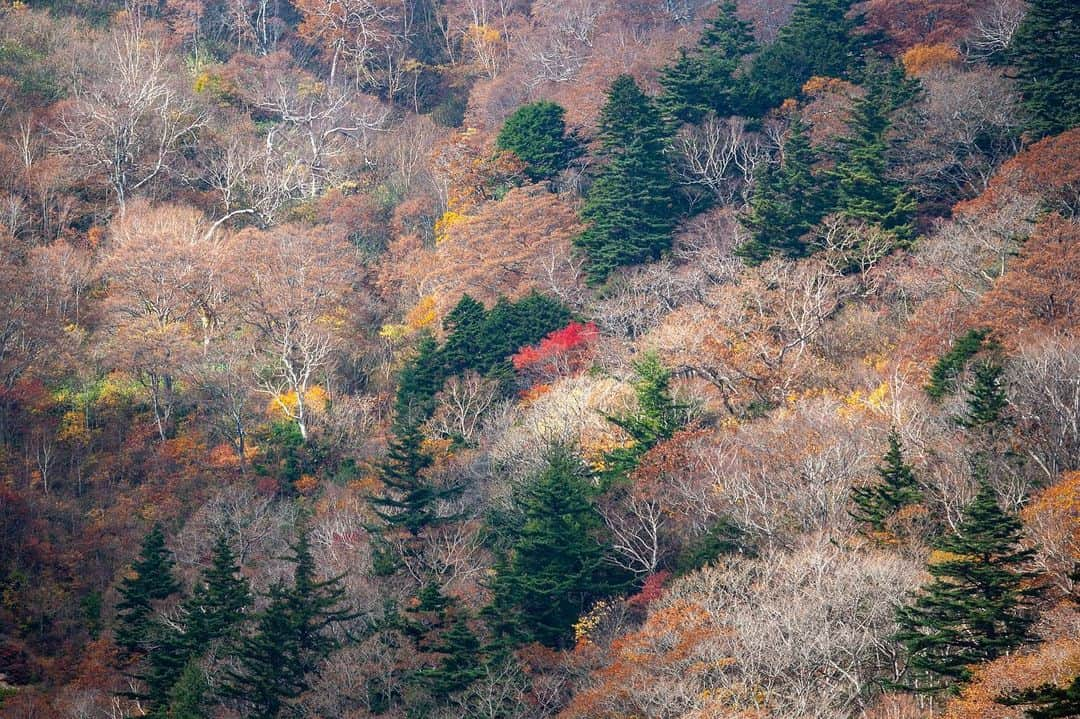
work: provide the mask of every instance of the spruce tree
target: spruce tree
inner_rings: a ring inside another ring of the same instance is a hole
[[[466,689],[484,674],[480,641],[469,625],[465,613],[459,613],[453,620],[448,629],[442,633],[438,641],[431,649],[441,655],[438,666],[420,671],[420,677],[436,701],[445,702],[451,695]]]
[[[924,389],[931,398],[937,400],[954,393],[957,389],[956,380],[966,366],[968,361],[984,347],[984,342],[988,334],[988,329],[971,329],[954,341],[949,350],[938,359],[931,371],[930,379]]]
[[[664,93],[659,100],[660,107],[668,117],[679,122],[697,123],[710,111],[721,117],[742,114],[745,108],[744,82],[736,76],[743,57],[756,50],[751,24],[737,17],[735,2],[722,2],[717,15],[708,23],[696,47],[692,50],[681,49],[678,61],[664,68],[661,78]]]
[[[437,342],[429,331],[422,330],[417,345],[416,354],[408,361],[399,374],[398,383],[395,399],[395,427],[421,423],[430,417],[435,408],[435,396],[441,389],[446,377],[443,361],[439,354]]]
[[[1073,0],[1032,0],[1021,23],[1011,38],[1009,56],[1014,65],[1024,106],[1028,115],[1028,130],[1036,138],[1059,133],[1080,125],[1080,6]]]
[[[682,426],[685,407],[673,399],[670,389],[671,371],[663,365],[655,353],[651,352],[632,364],[636,376],[633,382],[638,406],[638,412],[627,416],[608,416],[607,419],[628,434],[631,440],[630,444],[607,452],[604,456],[603,469],[600,473],[601,486],[608,487],[614,482],[626,478],[636,468],[644,454],[662,441],[669,438]]]
[[[205,673],[197,661],[193,660],[187,664],[178,680],[170,691],[168,708],[164,713],[165,719],[208,719],[209,715],[203,706],[209,689]]]
[[[173,689],[191,662],[205,655],[211,645],[231,640],[252,601],[246,580],[238,576],[239,570],[225,534],[220,534],[215,542],[210,566],[204,569],[192,595],[181,603],[183,617],[180,629],[159,624],[156,632],[157,638],[153,650],[148,653],[146,672],[140,676],[148,689],[141,696],[151,708],[160,713],[168,703]]]
[[[884,532],[886,521],[901,508],[921,501],[921,493],[911,467],[905,462],[899,435],[894,429],[888,436],[888,448],[876,470],[881,480],[874,485],[852,488],[852,500],[855,506],[851,513],[856,520],[867,525],[873,532]]]
[[[526,164],[525,174],[534,182],[549,179],[565,169],[571,160],[580,155],[582,151],[578,142],[566,132],[564,108],[550,101],[540,101],[521,106],[505,121],[498,135],[496,144],[499,149],[512,152]]]
[[[170,551],[166,548],[164,532],[160,524],[155,524],[143,541],[138,559],[132,566],[131,574],[122,580],[119,589],[122,599],[117,605],[118,623],[115,634],[117,645],[129,652],[147,649],[147,643],[154,641],[158,626],[154,619],[154,602],[166,599],[180,591],[180,586],[173,575],[174,560]]]
[[[340,576],[318,581],[307,531],[301,527],[297,540],[290,546],[291,554],[286,558],[294,565],[292,586],[278,580],[267,593],[268,605],[256,616],[254,629],[241,639],[235,651],[236,668],[226,668],[225,694],[251,706],[250,716],[260,719],[275,719],[288,706],[288,702],[310,688],[309,679],[331,652],[340,647],[340,641],[331,633],[332,627],[358,617],[345,606],[345,589]]]
[[[997,425],[1007,422],[1004,412],[1008,404],[1004,386],[1003,367],[995,361],[988,359],[975,364],[972,381],[968,389],[965,412],[958,420],[959,424],[968,429],[992,429]]]
[[[811,146],[802,121],[796,117],[791,124],[779,164],[767,164],[762,176],[757,182],[751,199],[749,212],[740,219],[751,234],[751,238],[736,249],[736,254],[748,264],[757,265],[776,254],[791,259],[804,257],[810,253],[810,246],[805,237],[823,217],[831,202],[828,188],[812,171],[818,159]]]
[[[748,113],[758,116],[779,105],[786,99],[797,97],[806,81],[815,76],[844,78],[857,64],[867,40],[855,32],[861,18],[848,16],[854,0],[802,0],[796,6],[788,23],[780,29],[775,41],[766,47],[756,56],[748,74],[749,92],[752,98]]]
[[[1033,620],[1030,604],[1040,591],[1030,583],[1037,575],[1025,569],[1035,551],[1021,548],[1022,526],[1017,518],[1002,511],[992,488],[984,482],[975,498],[965,510],[956,533],[944,536],[934,546],[944,557],[931,563],[927,569],[934,579],[917,596],[913,604],[899,608],[897,616],[898,630],[895,636],[907,654],[909,671],[915,682],[912,687],[924,692],[951,689],[971,678],[971,665],[989,661],[1030,640]]]
[[[609,595],[624,585],[624,578],[604,559],[609,547],[605,543],[603,522],[592,502],[590,489],[579,460],[566,448],[556,448],[550,455],[546,469],[516,498],[516,509],[520,514],[520,523],[507,550],[499,560],[492,585],[493,602],[485,611],[494,631],[514,643],[539,642],[550,647],[563,647],[571,640],[573,622],[597,600]]]
[[[387,490],[385,494],[367,497],[375,512],[389,528],[406,530],[413,538],[419,537],[425,529],[450,521],[453,517],[439,514],[439,503],[452,498],[462,491],[461,486],[439,487],[426,476],[426,470],[431,466],[433,459],[423,446],[424,437],[420,427],[415,423],[398,428],[398,436],[391,441],[387,457],[379,467],[380,480]]]
[[[443,327],[446,332],[446,342],[440,350],[445,375],[454,375],[474,366],[478,355],[484,343],[484,326],[487,313],[483,305],[466,293],[443,320]]]
[[[891,124],[889,117],[892,112],[911,98],[914,91],[909,83],[897,76],[895,66],[887,69],[879,63],[872,63],[869,68],[865,96],[855,102],[848,135],[842,142],[839,157],[831,174],[836,190],[835,205],[845,217],[875,225],[887,231],[901,244],[911,242],[914,234],[912,223],[916,207],[915,199],[899,182],[888,178],[888,156],[890,145],[887,134]]]
[[[607,161],[587,193],[581,215],[588,227],[574,242],[588,256],[587,277],[591,283],[602,283],[616,267],[657,260],[671,245],[671,235],[679,209],[675,185],[670,174],[665,154],[669,140],[665,126],[655,105],[630,76],[622,75],[614,81],[600,116],[601,155]]]

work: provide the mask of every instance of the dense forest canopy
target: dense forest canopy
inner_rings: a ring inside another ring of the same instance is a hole
[[[1070,0],[0,0],[0,716],[13,719],[364,719],[1053,719],[1080,715],[1080,5]]]

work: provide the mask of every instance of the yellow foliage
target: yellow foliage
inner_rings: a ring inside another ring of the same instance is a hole
[[[909,76],[916,76],[925,74],[929,71],[939,68],[958,64],[961,60],[959,52],[953,47],[947,44],[941,43],[932,45],[919,44],[906,51],[902,57],[902,62],[906,71]]]
[[[320,481],[314,476],[305,474],[293,483],[297,492],[302,495],[309,495],[317,489]]]
[[[60,441],[69,442],[80,444],[87,444],[90,440],[90,433],[86,426],[85,415],[81,412],[72,410],[64,413],[61,419],[59,430],[57,436]]]
[[[420,299],[418,303],[408,314],[405,319],[406,326],[412,331],[416,331],[432,324],[436,318],[436,300],[434,295],[426,295]]]
[[[842,407],[838,410],[841,417],[849,418],[860,412],[875,412],[880,413],[884,411],[890,390],[888,382],[883,382],[868,394],[864,394],[861,390],[855,390],[842,399]]]
[[[268,415],[281,419],[295,417],[299,406],[298,395],[294,390],[274,397],[268,403],[266,411]],[[325,411],[328,401],[328,396],[324,388],[316,384],[304,392],[305,411],[319,413]]]
[[[469,33],[475,41],[487,45],[495,44],[501,40],[501,35],[498,30],[484,24],[476,24],[469,27]]]
[[[443,242],[446,238],[447,231],[453,227],[458,225],[471,218],[467,215],[452,210],[448,210],[435,222],[434,229],[435,240],[436,244]]]
[[[379,331],[379,336],[384,339],[393,342],[403,339],[409,332],[409,328],[403,324],[385,324]]]

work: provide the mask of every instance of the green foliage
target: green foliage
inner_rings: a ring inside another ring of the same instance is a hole
[[[1033,0],[1010,42],[1009,55],[1014,65],[1024,107],[1028,115],[1028,130],[1035,137],[1057,134],[1080,124],[1080,6],[1072,0]]]
[[[1080,676],[1076,676],[1068,686],[1063,688],[1050,684],[1045,684],[1031,690],[1001,698],[999,702],[1012,706],[1029,706],[1025,711],[1029,719],[1068,719],[1080,716]]]
[[[931,398],[937,400],[954,393],[957,389],[956,380],[966,366],[968,361],[984,347],[984,342],[990,331],[984,328],[969,329],[965,334],[955,340],[950,349],[937,360],[931,371],[930,379],[924,389]]]
[[[660,81],[665,91],[658,102],[667,116],[679,122],[697,123],[710,111],[722,117],[743,114],[745,107],[745,83],[736,75],[743,57],[757,50],[751,24],[737,18],[735,2],[722,2],[716,17],[709,21],[696,47],[692,50],[681,49],[677,62],[664,68]]]
[[[957,421],[963,427],[969,429],[990,429],[1007,421],[1003,414],[1008,405],[1008,400],[1004,388],[1003,367],[994,360],[990,359],[975,363],[972,382],[968,389],[965,412]]]
[[[155,524],[143,541],[138,558],[131,568],[131,575],[124,577],[119,586],[119,592],[122,598],[117,605],[117,625],[115,635],[117,645],[129,652],[144,650],[155,637],[157,624],[154,620],[154,602],[166,599],[180,591],[180,586],[173,575],[174,561],[171,553],[165,546],[164,532],[160,524]]]
[[[442,386],[446,378],[445,368],[435,339],[431,333],[424,329],[420,335],[415,354],[405,365],[399,375],[395,401],[395,433],[403,428],[422,422],[431,416],[435,408],[435,396]]]
[[[622,75],[613,82],[600,116],[601,155],[607,162],[587,192],[581,215],[589,227],[575,239],[575,245],[587,255],[587,278],[592,283],[602,283],[616,267],[656,260],[671,247],[671,233],[680,210],[665,154],[669,141],[667,130],[655,105],[630,76]]]
[[[581,154],[582,150],[578,142],[567,134],[564,120],[565,110],[557,104],[549,101],[541,101],[521,106],[506,120],[497,137],[497,148],[512,152],[527,165],[525,172],[529,179],[535,182],[551,178],[567,167],[570,161]]]
[[[784,99],[797,97],[806,81],[815,76],[845,77],[856,65],[867,41],[855,32],[860,19],[848,16],[854,0],[802,0],[795,8],[789,22],[781,28],[775,41],[760,52],[755,58],[748,75],[750,100],[748,114],[759,116],[782,103]]]
[[[866,525],[875,532],[884,532],[886,521],[901,508],[921,501],[922,497],[912,468],[904,460],[901,441],[898,433],[894,430],[889,434],[888,441],[889,447],[876,470],[880,479],[876,484],[852,488],[852,499],[854,508],[850,513],[857,521]]]
[[[744,530],[735,522],[727,518],[716,521],[704,534],[697,537],[682,547],[674,562],[675,573],[680,576],[684,575],[710,564],[723,555],[736,553],[749,554],[751,548],[746,545]]]
[[[748,264],[756,265],[777,254],[787,258],[798,258],[806,256],[812,251],[805,237],[827,212],[832,200],[828,185],[820,180],[812,171],[818,159],[810,144],[802,121],[795,117],[791,124],[780,162],[768,164],[754,188],[749,211],[740,220],[751,233],[751,238],[736,249],[736,254]]]
[[[971,678],[971,666],[991,660],[1030,640],[1033,620],[1030,603],[1041,591],[1030,582],[1037,575],[1024,569],[1034,554],[1033,550],[1019,548],[1024,534],[1018,518],[1001,511],[993,488],[983,482],[976,497],[966,509],[956,533],[944,536],[934,546],[946,557],[930,564],[927,569],[934,579],[919,594],[912,605],[901,607],[897,615],[898,630],[895,637],[902,645],[908,658],[908,670],[920,691],[938,691],[952,689]]]
[[[165,719],[206,719],[209,715],[204,708],[204,703],[209,690],[209,686],[204,671],[197,661],[192,660],[185,667],[179,679],[170,691],[168,707],[164,714]]]
[[[235,666],[226,668],[225,694],[250,706],[249,716],[259,719],[273,719],[281,715],[290,701],[310,688],[309,678],[329,655],[340,646],[340,641],[330,631],[334,626],[350,621],[358,616],[345,607],[345,589],[339,576],[320,581],[316,577],[307,531],[301,528],[298,539],[291,547],[292,554],[287,558],[294,566],[292,586],[278,580],[266,594],[267,606],[255,616],[254,627],[240,639],[235,651]]]
[[[866,94],[855,102],[849,128],[850,133],[842,142],[838,159],[831,174],[836,190],[835,202],[837,210],[849,218],[875,225],[888,232],[901,244],[909,243],[915,235],[912,224],[917,202],[901,183],[888,178],[890,142],[887,135],[891,125],[890,114],[915,97],[916,86],[904,78],[902,70],[894,65],[885,66],[881,61],[868,64],[865,86]]]
[[[601,487],[608,487],[613,483],[627,478],[647,452],[662,441],[669,438],[683,426],[686,407],[673,399],[670,390],[671,371],[663,365],[656,353],[650,351],[632,365],[636,375],[634,385],[638,408],[637,413],[627,416],[608,416],[607,419],[629,435],[631,442],[627,445],[607,452],[603,459],[604,468],[600,473]]]
[[[572,625],[595,601],[611,594],[625,585],[625,578],[604,560],[609,548],[605,537],[603,521],[592,502],[592,493],[579,459],[565,448],[555,448],[550,455],[547,468],[514,499],[521,522],[507,551],[500,557],[492,584],[493,602],[484,612],[496,633],[514,643],[539,642],[550,647],[565,647],[570,642]]]
[[[387,527],[404,529],[414,538],[418,537],[428,528],[452,521],[455,517],[439,514],[439,504],[459,494],[464,488],[460,486],[438,487],[424,472],[432,465],[432,459],[423,446],[424,436],[416,423],[406,426],[398,426],[396,438],[391,442],[386,460],[379,467],[380,478],[387,491],[384,495],[367,497],[375,512],[385,523]]]

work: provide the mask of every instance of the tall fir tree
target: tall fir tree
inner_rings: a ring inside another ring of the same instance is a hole
[[[430,417],[435,408],[435,395],[440,391],[446,378],[445,368],[434,336],[428,330],[422,330],[418,340],[415,355],[406,363],[399,374],[395,402],[395,432],[400,427],[421,423]]]
[[[424,436],[420,426],[414,423],[397,429],[399,435],[391,441],[387,457],[379,466],[379,477],[386,490],[385,494],[368,496],[368,500],[376,514],[383,520],[388,528],[405,530],[414,539],[419,537],[426,528],[452,521],[455,517],[439,514],[439,503],[451,499],[462,491],[462,486],[439,487],[426,475],[426,471],[433,463],[432,457],[423,446]]]
[[[931,692],[954,689],[971,678],[971,666],[994,659],[1032,639],[1030,631],[1033,622],[1032,601],[1041,591],[1032,582],[1037,575],[1026,569],[1035,551],[1021,548],[1023,530],[1019,519],[1000,510],[995,491],[984,481],[974,500],[966,507],[956,533],[944,536],[934,546],[942,555],[927,567],[934,580],[919,593],[913,604],[898,609],[896,638],[907,654],[909,672],[914,682],[908,687]]]
[[[670,173],[666,154],[669,138],[660,114],[652,100],[642,91],[632,77],[623,74],[612,84],[600,116],[601,153],[606,163],[587,192],[581,215],[588,228],[575,239],[575,245],[586,253],[588,261],[586,272],[588,280],[594,284],[603,282],[618,267],[656,260],[671,247],[671,235],[679,209],[676,187]]]
[[[549,457],[547,468],[525,488],[516,501],[521,520],[508,549],[499,560],[492,585],[493,601],[484,612],[496,633],[513,643],[539,642],[550,647],[566,646],[571,638],[573,624],[594,602],[611,594],[625,585],[625,578],[605,558],[609,548],[604,537],[604,524],[592,501],[590,488],[579,460],[567,448],[556,448]]]
[[[855,102],[849,127],[850,134],[842,141],[839,156],[831,174],[836,191],[835,200],[836,208],[846,217],[878,226],[891,234],[899,244],[909,243],[914,237],[913,222],[917,202],[901,183],[888,177],[890,142],[888,136],[891,113],[914,97],[916,87],[905,78],[895,65],[888,66],[879,61],[868,63],[865,86],[866,94]]]
[[[763,49],[755,58],[748,74],[750,101],[748,113],[758,116],[779,105],[786,99],[797,97],[806,81],[815,76],[843,78],[857,66],[867,39],[856,32],[861,19],[850,14],[854,0],[802,0],[796,6],[788,23],[781,28],[775,41]]]
[[[117,625],[115,633],[116,644],[128,652],[134,652],[146,649],[148,643],[156,640],[159,626],[154,617],[154,602],[167,599],[180,591],[180,586],[173,574],[175,562],[170,551],[166,548],[164,531],[160,524],[155,524],[143,541],[138,558],[132,566],[131,574],[122,579],[119,589],[121,600],[117,605]]]
[[[918,503],[922,498],[913,470],[905,461],[899,434],[894,429],[888,436],[888,448],[882,459],[882,463],[876,469],[880,481],[872,485],[852,488],[853,509],[850,514],[858,521],[878,533],[885,531],[885,524],[898,510],[906,506]]]
[[[192,659],[185,667],[178,680],[170,691],[168,709],[163,713],[164,719],[208,719],[209,717],[205,704],[209,691],[209,687],[204,670],[199,665],[198,661]]]
[[[512,152],[526,164],[525,174],[534,182],[550,179],[566,168],[570,162],[581,154],[582,150],[576,139],[567,133],[565,122],[565,109],[556,103],[548,101],[540,101],[521,106],[505,121],[497,137],[496,145],[499,149]]]
[[[924,388],[928,396],[935,400],[939,400],[946,396],[955,393],[957,389],[956,380],[963,371],[969,360],[977,354],[985,345],[989,330],[984,328],[975,328],[968,331],[953,342],[948,351],[941,355],[932,368],[929,381]]]
[[[752,236],[736,249],[736,254],[748,264],[757,265],[775,255],[793,259],[807,256],[812,250],[806,236],[822,218],[832,202],[829,186],[812,171],[818,159],[810,144],[802,121],[796,116],[792,121],[778,163],[769,164],[755,186],[748,212],[740,219]]]
[[[1008,404],[1004,383],[1004,368],[991,358],[975,363],[973,370],[973,377],[967,391],[966,406],[965,412],[958,420],[959,424],[967,429],[976,430],[983,429],[992,430],[997,426],[1008,421],[1004,414]]]
[[[1027,128],[1034,138],[1058,133],[1080,125],[1080,5],[1072,0],[1032,0],[1022,21],[1012,37],[1008,54],[1014,66],[1024,107],[1028,116]]]
[[[660,81],[664,91],[658,102],[665,115],[676,122],[698,123],[710,111],[721,117],[742,114],[745,109],[745,83],[737,74],[744,57],[756,51],[752,25],[737,16],[735,2],[720,3],[716,17],[709,21],[696,47],[691,50],[682,49],[676,62],[664,68]]]
[[[484,343],[484,328],[487,312],[482,304],[466,293],[443,320],[443,327],[446,332],[446,341],[439,352],[443,362],[445,374],[450,375],[459,373],[473,366]]]
[[[226,669],[225,694],[249,706],[249,715],[257,719],[276,719],[289,706],[289,702],[310,688],[310,678],[324,660],[341,644],[332,631],[334,627],[358,617],[346,605],[346,592],[340,576],[318,581],[307,529],[302,527],[287,559],[293,564],[293,580],[290,587],[282,580],[272,585],[267,595],[268,605],[256,615],[254,630],[241,638],[235,650],[236,666]]]

